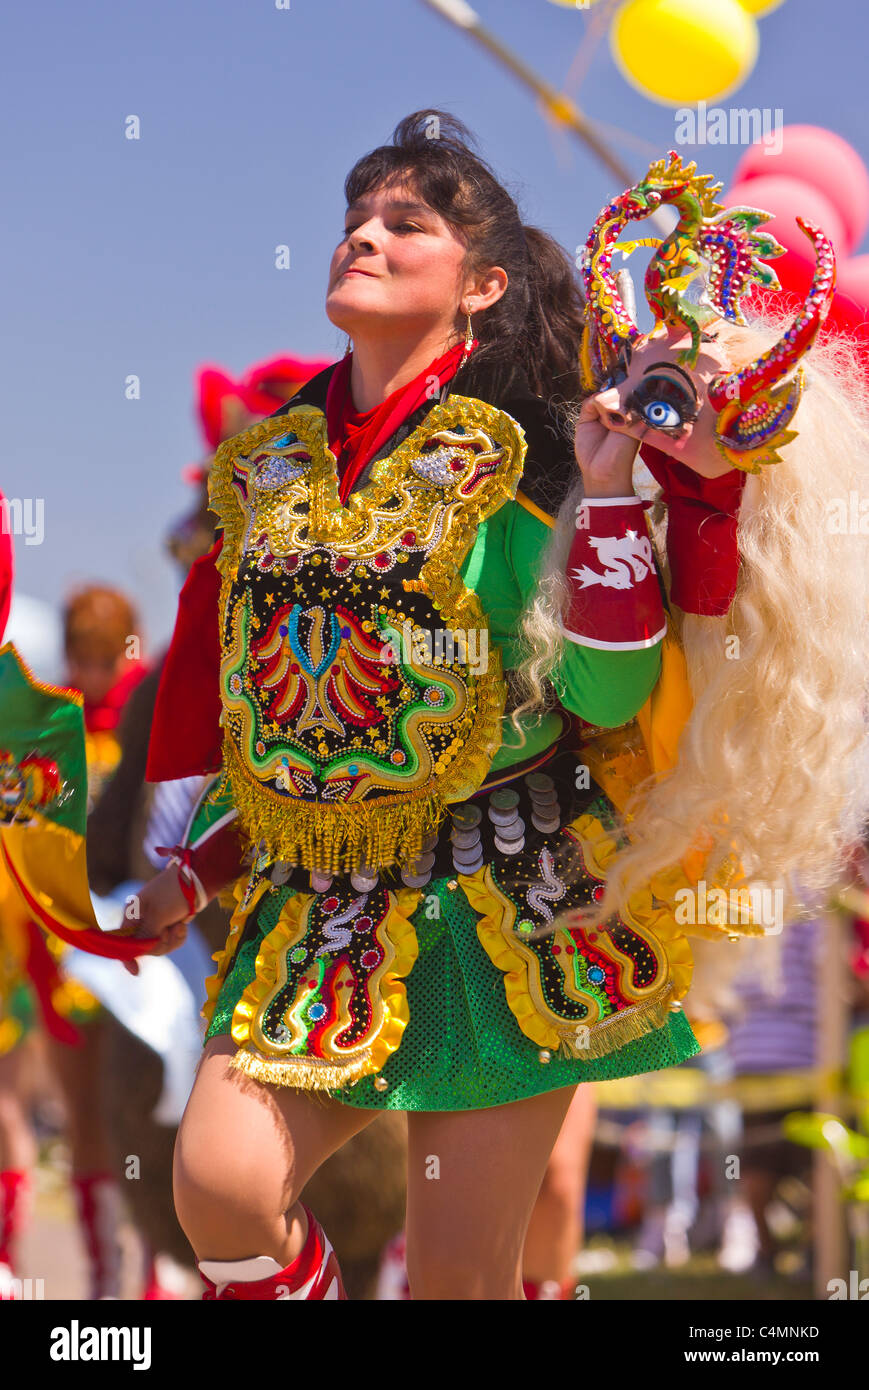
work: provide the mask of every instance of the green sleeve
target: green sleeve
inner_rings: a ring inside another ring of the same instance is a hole
[[[541,556],[552,534],[548,525],[516,501],[506,504],[482,526],[463,568],[463,579],[476,592],[489,619],[492,640],[501,648],[505,669],[516,667],[521,659],[519,628],[521,613],[532,596]],[[629,721],[643,706],[659,678],[661,662],[661,643],[640,650],[608,651],[584,646],[565,640],[561,662],[553,675],[553,683],[564,707],[590,723],[604,727],[615,727]]]
[[[236,810],[228,777],[225,781],[218,773],[203,789],[191,813],[184,841],[189,847],[194,847],[205,837],[215,832],[223,823],[236,816]]]

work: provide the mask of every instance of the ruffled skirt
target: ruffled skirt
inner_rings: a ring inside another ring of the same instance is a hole
[[[619,846],[611,804],[597,786],[576,792],[574,754],[552,758],[544,770],[504,779],[453,809],[449,822],[422,861],[401,875],[369,871],[315,883],[287,865],[258,863],[238,894],[230,935],[208,988],[208,1038],[229,1033],[239,1046],[231,1065],[264,1083],[320,1091],[361,1108],[431,1111],[468,1110],[497,1105],[582,1082],[623,1077],[675,1065],[701,1051],[679,1002],[690,983],[691,959],[687,941],[669,909],[649,892],[636,893],[623,915],[595,932],[569,925],[569,912],[600,897],[609,862]]]

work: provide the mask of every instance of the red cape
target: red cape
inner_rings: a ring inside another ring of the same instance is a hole
[[[221,765],[221,730],[219,610],[220,578],[215,562],[223,544],[220,539],[208,554],[194,562],[179,598],[179,607],[172,641],[162,670],[153,719],[146,772],[148,782],[158,782],[218,771]]]

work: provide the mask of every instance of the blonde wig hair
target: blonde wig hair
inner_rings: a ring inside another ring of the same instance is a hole
[[[830,891],[869,818],[869,740],[867,736],[867,673],[869,669],[869,413],[853,347],[842,341],[815,345],[806,364],[806,386],[794,423],[799,436],[783,449],[781,461],[747,478],[738,520],[739,580],[731,608],[724,617],[696,616],[671,607],[670,628],[683,647],[694,706],[680,739],[676,766],[636,789],[626,810],[628,842],[614,860],[601,903],[578,918],[591,926],[621,909],[632,892],[647,885],[699,847],[708,852],[703,875],[710,886],[736,862],[745,876],[738,882],[781,887],[788,917]],[[525,702],[517,713],[542,709],[552,698],[549,681],[563,650],[561,623],[568,593],[565,569],[581,487],[580,479],[560,511],[550,545],[542,557],[539,586],[522,622],[526,654],[518,673]],[[745,365],[779,337],[786,326],[765,322],[750,328],[719,325],[734,368]],[[662,507],[650,512],[662,572],[668,581],[663,548]],[[853,524],[862,500],[867,513],[863,532]]]

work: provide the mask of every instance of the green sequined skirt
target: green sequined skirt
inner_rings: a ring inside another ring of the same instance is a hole
[[[328,1093],[346,1104],[360,1108],[408,1111],[459,1111],[499,1105],[579,1083],[629,1076],[677,1065],[701,1051],[683,1011],[666,1011],[662,1024],[602,1056],[571,1056],[539,1046],[522,1032],[505,996],[504,972],[494,964],[478,939],[478,916],[454,880],[432,880],[421,903],[409,919],[416,934],[419,953],[405,980],[409,1018],[398,1045],[378,1072]],[[230,1033],[238,1001],[257,979],[257,956],[292,892],[271,889],[251,918],[218,993],[206,1039]]]

